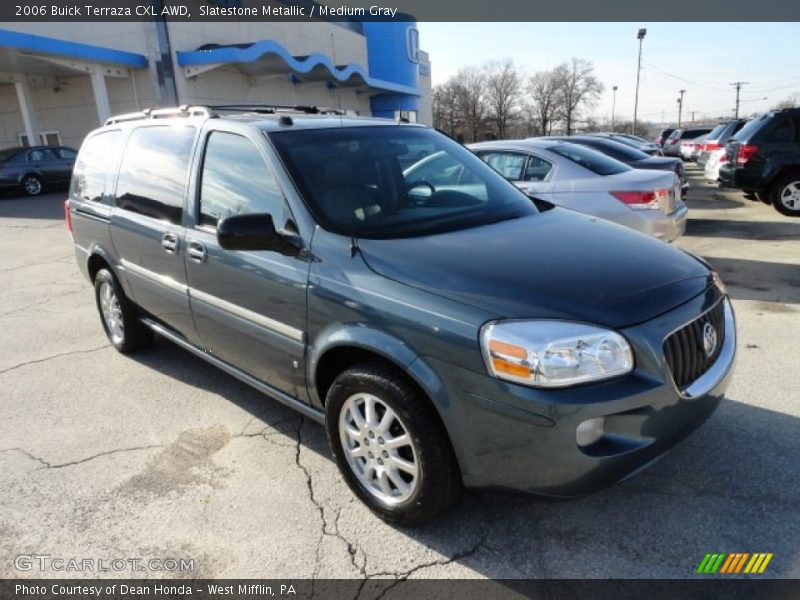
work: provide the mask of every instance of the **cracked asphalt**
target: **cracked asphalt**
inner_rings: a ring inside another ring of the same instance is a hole
[[[422,529],[397,529],[381,523],[351,495],[330,458],[323,429],[165,341],[132,357],[119,356],[107,343],[97,317],[90,285],[79,275],[62,217],[63,192],[32,199],[0,197],[0,577],[93,576],[91,572],[44,572],[15,570],[14,558],[23,553],[65,558],[193,558],[194,571],[179,573],[109,572],[105,576],[352,578],[359,598],[389,597],[395,583],[410,578],[689,578],[706,551],[774,552],[766,577],[800,577],[800,469],[800,376],[800,223],[731,191],[706,186],[694,171],[687,233],[676,245],[706,257],[721,272],[734,300],[740,331],[739,358],[729,397],[705,426],[644,473],[605,491],[579,500],[555,501],[487,492],[469,492],[451,514]]]

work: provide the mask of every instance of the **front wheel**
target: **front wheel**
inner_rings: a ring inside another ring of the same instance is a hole
[[[106,269],[100,269],[95,278],[95,297],[104,330],[110,342],[120,353],[131,353],[150,345],[153,338],[151,330],[141,323],[136,308],[126,296],[119,283],[111,272]]]
[[[43,186],[42,182],[40,178],[34,175],[26,175],[22,181],[22,187],[25,193],[30,196],[36,196],[40,195],[43,190]]]
[[[459,469],[445,430],[432,406],[416,387],[398,370],[378,362],[363,362],[345,371],[336,378],[327,395],[326,406],[326,428],[330,446],[343,477],[355,494],[374,512],[385,521],[396,524],[411,525],[429,521],[452,505],[459,497],[462,487]]]
[[[779,212],[787,216],[800,217],[800,175],[791,175],[780,180],[774,187],[772,201],[774,208]]]

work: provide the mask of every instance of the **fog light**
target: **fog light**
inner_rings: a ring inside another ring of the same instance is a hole
[[[604,417],[598,417],[596,418],[589,419],[579,424],[576,430],[576,440],[578,445],[582,447],[588,446],[596,442],[604,436]]]

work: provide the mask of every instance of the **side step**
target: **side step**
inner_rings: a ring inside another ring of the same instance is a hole
[[[154,332],[181,347],[196,356],[206,361],[232,376],[309,418],[323,425],[325,418],[324,413],[300,401],[257,379],[224,361],[200,349],[161,325],[147,318],[142,318],[141,321]]]

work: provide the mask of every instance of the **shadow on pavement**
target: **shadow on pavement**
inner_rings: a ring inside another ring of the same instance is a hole
[[[0,196],[0,218],[9,219],[27,219],[64,220],[64,202],[68,195],[67,190],[49,192],[39,196],[33,197],[4,194]]]
[[[718,271],[730,294],[734,299],[800,304],[800,264],[777,263],[745,259],[708,256],[704,258]],[[783,308],[778,311],[783,312]]]
[[[743,221],[719,219],[690,218],[687,222],[686,230],[684,235],[688,236],[716,238],[749,239],[754,240],[800,240],[800,220],[774,221]]]
[[[413,529],[389,527],[376,519],[368,529],[376,533],[348,540],[369,556],[376,539],[402,535],[441,554],[438,564],[457,563],[487,578],[658,577],[693,577],[695,568],[707,551],[772,552],[776,555],[769,569],[771,577],[799,573],[796,541],[800,535],[797,458],[800,454],[800,419],[735,400],[726,400],[705,425],[653,466],[624,483],[584,498],[565,502],[486,491],[469,491],[453,511],[430,525]],[[137,361],[169,376],[232,401],[295,443],[300,422],[297,414],[166,341],[160,340],[151,350],[134,356]],[[305,426],[302,438],[304,447],[330,459],[323,426]],[[337,469],[331,459],[328,468]]]

